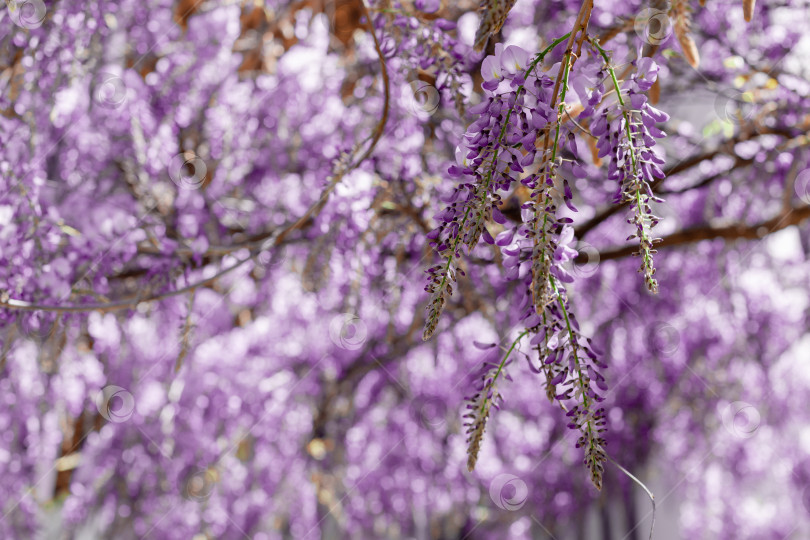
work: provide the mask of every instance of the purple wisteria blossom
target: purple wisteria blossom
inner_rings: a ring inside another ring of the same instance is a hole
[[[365,538],[786,540],[810,538],[810,452],[806,406],[810,394],[810,76],[806,1],[765,2],[415,1],[6,0],[0,11],[0,539],[256,539],[261,540]]]

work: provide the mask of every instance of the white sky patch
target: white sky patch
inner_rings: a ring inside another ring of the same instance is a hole
[[[797,227],[791,226],[771,234],[767,237],[765,245],[768,253],[771,257],[781,260],[795,260],[802,259],[803,255],[799,231]]]

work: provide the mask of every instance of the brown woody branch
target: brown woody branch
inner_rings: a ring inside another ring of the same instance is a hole
[[[772,233],[790,226],[797,225],[810,217],[810,206],[804,206],[799,208],[791,208],[768,220],[752,225],[740,223],[722,227],[708,225],[702,225],[685,229],[664,237],[655,247],[668,247],[695,243],[700,241],[721,238],[727,240],[735,240],[739,239],[756,240],[761,239]],[[637,245],[630,245],[599,252],[599,261],[617,259],[632,255],[639,250]],[[582,253],[576,260],[583,263],[587,262],[588,256]]]
[[[656,179],[651,185],[654,192],[661,193],[661,187],[664,181],[670,177],[690,169],[704,161],[712,159],[719,155],[733,152],[733,147],[736,143],[747,141],[764,134],[774,134],[797,139],[806,139],[806,135],[797,135],[791,131],[780,129],[753,131],[748,130],[742,131],[735,137],[724,142],[716,149],[691,156],[682,160],[664,171],[665,175],[664,179]],[[576,237],[580,239],[603,222],[628,206],[628,202],[624,202],[607,207],[585,223],[576,228]],[[741,166],[743,164],[735,163],[734,168]],[[716,175],[712,180],[720,176]]]

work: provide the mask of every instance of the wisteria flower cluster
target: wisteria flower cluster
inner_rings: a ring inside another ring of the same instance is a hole
[[[427,235],[437,251],[446,259],[445,263],[430,268],[427,291],[433,295],[423,338],[428,340],[434,332],[447,299],[452,293],[452,284],[456,279],[462,247],[466,247],[468,254],[477,246],[482,235],[486,242],[492,244],[494,240],[486,225],[490,219],[502,224],[507,221],[498,208],[501,198],[498,192],[510,190],[516,181],[529,185],[537,181],[532,175],[520,180],[518,176],[534,163],[536,150],[535,143],[537,131],[556,119],[556,115],[545,101],[548,93],[547,87],[554,83],[544,74],[535,74],[534,70],[544,55],[540,54],[529,63],[529,53],[516,46],[505,48],[499,44],[496,48],[496,54],[485,59],[482,66],[486,99],[470,109],[470,113],[478,116],[465,133],[462,144],[456,151],[456,164],[450,167],[449,174],[458,180],[458,184],[447,198],[448,206],[434,217],[441,224]]]
[[[129,538],[285,540],[291,538],[642,538],[658,516],[677,527],[655,529],[653,538],[777,539],[810,537],[810,468],[806,445],[810,303],[810,87],[806,33],[796,21],[810,20],[808,2],[708,2],[351,0],[324,1],[10,0],[0,3],[0,477],[0,538]]]
[[[657,239],[652,236],[651,230],[659,221],[653,214],[650,202],[664,202],[652,192],[652,183],[665,177],[662,167],[665,161],[652,150],[656,140],[667,136],[656,124],[669,120],[669,115],[651,106],[645,93],[651,89],[656,80],[658,67],[651,58],[640,58],[637,63],[637,70],[620,88],[613,70],[609,68],[614,82],[615,102],[604,105],[597,110],[591,103],[602,102],[605,85],[601,84],[590,95],[588,105],[580,117],[594,116],[590,132],[597,138],[598,158],[609,157],[608,178],[619,183],[614,203],[628,203],[634,215],[627,221],[637,229],[627,240],[638,238],[640,244],[641,268],[648,289],[652,292],[658,292],[658,283],[654,277],[653,256],[655,250],[653,246]]]
[[[502,245],[507,277],[525,284],[523,299],[518,305],[523,323],[532,336],[531,343],[539,354],[541,367],[533,370],[545,374],[548,395],[562,404],[573,401],[575,405],[566,413],[573,419],[568,426],[583,432],[577,446],[585,447],[585,460],[595,485],[601,489],[604,454],[604,410],[594,407],[602,399],[590,385],[593,379],[603,390],[607,389],[604,376],[596,370],[605,368],[579,332],[579,326],[570,308],[563,283],[574,281],[564,267],[578,253],[570,247],[574,234],[570,218],[559,218],[551,193],[556,184],[562,184],[562,197],[570,210],[576,210],[572,203],[573,194],[567,180],[559,177],[557,155],[562,120],[553,107],[555,83],[548,73],[534,71],[545,55],[569,36],[564,36],[529,62],[529,53],[518,47],[496,45],[495,54],[484,59],[482,66],[483,87],[486,99],[470,110],[479,117],[469,127],[449,174],[462,180],[449,197],[449,206],[435,217],[442,223],[427,236],[447,262],[430,268],[427,291],[433,294],[424,335],[425,340],[435,331],[439,316],[456,280],[461,246],[472,252],[482,235],[486,243]],[[483,375],[481,386],[471,399],[468,433],[468,468],[474,468],[492,403],[500,399],[495,383],[506,364],[506,358]],[[517,230],[505,230],[495,239],[486,227],[489,220],[503,225],[507,221],[498,208],[501,202],[499,191],[509,192],[518,182],[531,190],[532,201],[522,205],[526,223]],[[539,139],[556,129],[554,145],[547,152],[538,152]],[[562,131],[574,159],[578,159],[573,133]]]

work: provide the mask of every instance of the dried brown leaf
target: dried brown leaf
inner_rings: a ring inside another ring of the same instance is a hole
[[[698,67],[700,58],[698,49],[693,39],[689,33],[691,28],[692,12],[687,0],[674,0],[672,4],[672,9],[671,13],[674,17],[674,31],[682,49],[685,58],[690,65],[694,68]]]
[[[752,19],[753,13],[755,6],[756,0],[743,0],[743,10],[744,18],[746,22],[750,22]]]
[[[474,50],[478,52],[482,51],[486,45],[490,37],[500,31],[507,18],[509,12],[517,1],[515,0],[484,0],[480,6],[481,16],[479,26],[475,37]]]

